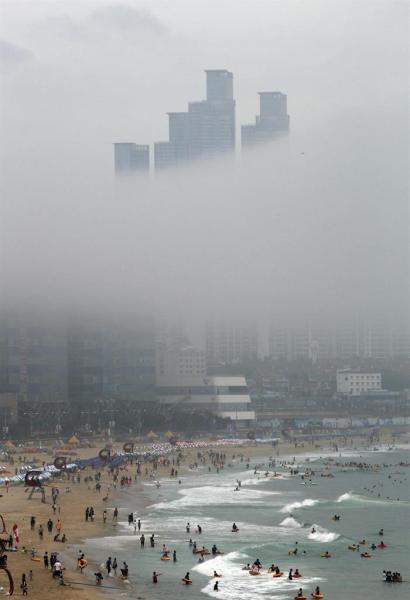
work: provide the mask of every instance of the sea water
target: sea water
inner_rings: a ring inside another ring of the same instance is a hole
[[[128,592],[117,591],[118,596],[161,600],[185,597],[195,599],[214,597],[223,600],[292,600],[301,586],[308,597],[318,584],[326,598],[336,600],[348,598],[397,599],[410,598],[410,467],[384,466],[410,461],[410,451],[405,449],[390,451],[361,451],[330,455],[340,462],[354,460],[382,466],[377,470],[362,470],[331,468],[335,478],[315,476],[312,480],[318,485],[304,485],[300,475],[291,477],[288,469],[276,468],[281,477],[266,477],[261,473],[255,476],[253,466],[265,459],[253,459],[249,470],[238,460],[218,474],[203,467],[184,478],[181,486],[174,480],[163,480],[159,489],[147,483],[144,491],[151,499],[151,503],[140,516],[145,537],[145,548],[141,549],[138,535],[125,521],[118,524],[116,536],[87,541],[85,550],[90,557],[102,563],[109,555],[119,562],[126,560],[130,569]],[[371,543],[380,543],[379,529],[384,527],[386,548],[373,551],[367,546],[361,549],[372,553],[372,559],[362,558],[359,553],[349,550],[348,546],[365,539]],[[214,543],[225,552],[223,556],[209,557],[201,565],[188,544],[190,538],[210,549]],[[295,457],[300,472],[309,467],[319,472],[325,467],[325,454]],[[400,571],[404,581],[401,585],[383,583],[382,570]],[[252,577],[241,568],[257,558],[262,562],[264,569],[260,576]],[[162,544],[177,552],[177,563],[160,561]],[[122,514],[133,511],[133,495],[142,493],[133,491],[124,495]],[[272,562],[284,572],[284,577],[275,579],[265,571]],[[298,568],[303,575],[301,579],[289,581],[287,575],[290,568]],[[222,574],[218,591],[214,591],[213,570]],[[189,570],[193,585],[184,586],[180,580]],[[161,574],[157,585],[152,584],[152,574],[154,570]],[[156,548],[150,548],[149,538],[155,532]],[[234,492],[237,478],[243,482],[240,491]],[[298,546],[298,556],[289,556],[288,551]],[[233,521],[239,526],[239,533],[231,533]],[[320,558],[326,550],[332,555],[331,559]],[[197,524],[202,525],[202,535],[195,533]],[[185,528],[187,522],[191,523],[191,533],[187,534]],[[341,515],[340,521],[332,521],[333,514]]]

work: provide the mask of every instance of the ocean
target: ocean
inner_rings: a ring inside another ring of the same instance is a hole
[[[145,548],[141,549],[138,535],[124,520],[119,523],[116,535],[105,538],[87,540],[84,549],[89,557],[99,563],[104,563],[108,555],[127,562],[130,568],[129,583],[126,591],[115,591],[116,597],[165,600],[188,597],[192,600],[214,597],[223,600],[291,600],[301,587],[307,597],[319,585],[324,597],[334,600],[350,597],[381,600],[387,597],[397,599],[410,598],[410,467],[398,464],[410,462],[410,449],[401,448],[392,450],[329,452],[331,463],[324,453],[296,456],[297,476],[291,476],[290,470],[279,465],[286,457],[276,457],[277,465],[266,478],[263,471],[254,475],[255,464],[264,462],[267,468],[268,459],[252,459],[249,469],[238,459],[219,473],[208,473],[208,467],[202,467],[183,478],[182,485],[172,479],[162,480],[160,489],[153,484],[145,484],[143,492],[134,490],[123,493],[121,514],[126,515],[141,504],[142,495],[146,506],[139,514],[146,539]],[[225,553],[199,564],[188,543],[190,537],[211,550],[213,543]],[[389,584],[383,581],[383,570],[400,571],[403,577],[403,583]],[[258,558],[264,566],[260,576],[251,576],[242,567]],[[162,544],[177,552],[177,562],[161,562]],[[359,553],[347,547],[364,539],[369,542],[360,549],[370,551],[372,558],[362,558]],[[364,462],[371,465],[370,470],[336,466],[336,462]],[[311,484],[304,485],[300,474],[308,468],[316,471]],[[285,576],[275,579],[266,571],[272,563],[279,566]],[[290,568],[299,569],[302,578],[290,581],[287,577]],[[180,581],[189,570],[193,584],[185,587]],[[370,543],[379,543],[381,538],[388,548],[371,550]],[[221,574],[218,591],[214,591],[214,570]],[[161,574],[157,585],[152,584],[152,574],[154,570]],[[155,532],[156,548],[150,548],[148,537]],[[334,474],[334,478],[320,477],[321,472]],[[241,480],[241,490],[234,491],[237,479]],[[297,556],[289,556],[288,551],[297,547]],[[233,521],[239,528],[238,534],[231,531]],[[327,550],[331,555],[330,560],[320,557]],[[187,534],[185,528],[187,522],[191,523],[191,533]],[[202,535],[195,533],[198,523],[202,528]],[[335,514],[340,515],[340,521],[331,520]],[[384,531],[383,539],[377,533],[382,527]],[[274,469],[280,476],[274,478]]]

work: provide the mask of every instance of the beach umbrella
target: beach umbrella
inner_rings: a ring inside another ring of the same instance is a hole
[[[169,431],[168,430],[165,434],[165,437],[170,438],[174,437],[174,436],[173,432]]]
[[[8,440],[7,440],[4,445],[5,447],[10,448],[15,448],[15,446],[12,441]]]
[[[79,440],[74,434],[68,441],[69,444],[78,444],[79,442]]]
[[[151,430],[147,435],[146,437],[151,438],[149,439],[154,439],[158,437],[156,433]]]

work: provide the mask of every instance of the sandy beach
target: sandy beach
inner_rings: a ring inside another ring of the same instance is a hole
[[[104,469],[87,469],[80,472],[81,483],[74,482],[63,474],[56,477],[46,485],[46,503],[42,503],[40,493],[36,492],[29,501],[24,485],[11,485],[8,491],[2,487],[1,510],[8,532],[2,536],[5,540],[12,530],[13,523],[18,524],[19,537],[18,552],[7,552],[8,566],[14,578],[16,596],[21,594],[20,586],[22,574],[26,574],[29,596],[34,599],[51,600],[58,594],[63,600],[102,598],[102,592],[109,592],[109,588],[124,589],[120,578],[105,578],[101,589],[95,585],[93,575],[95,568],[90,563],[81,575],[76,568],[76,557],[83,539],[115,535],[116,522],[113,518],[113,508],[118,504],[120,511],[118,519],[124,521],[127,516],[121,512],[121,485],[115,486],[111,475]],[[244,446],[212,446],[213,451],[226,453],[226,463],[233,454],[241,454],[251,459],[254,465],[257,457],[293,455],[329,447],[331,440],[323,440],[320,445],[308,443],[298,445],[283,443],[274,448],[269,444],[258,444],[250,443]],[[132,488],[142,489],[146,480],[157,480],[170,474],[170,466],[161,465],[160,459],[157,468],[153,473],[152,464],[142,465],[141,476],[136,478],[136,463],[120,467],[119,479],[124,476],[132,478]],[[50,570],[44,567],[43,554],[57,551],[65,568],[64,575],[65,585],[61,586],[52,576]],[[183,450],[178,477],[185,477],[189,474],[188,467],[196,461],[198,449]],[[52,541],[56,533],[55,524],[59,518],[61,522],[61,535],[65,534],[68,541],[64,544]],[[98,454],[98,448],[78,449],[78,457],[85,458]],[[96,490],[94,481],[84,481],[101,470],[101,491]],[[85,508],[93,505],[95,513],[94,521],[85,521]],[[53,512],[51,493],[53,487],[59,490],[57,506]],[[50,461],[50,456],[42,453],[36,453],[36,464]],[[2,463],[11,472],[19,463],[20,453],[15,453],[13,466]],[[53,520],[53,529],[50,534],[47,529],[47,519]],[[39,561],[31,561],[31,551],[34,547]],[[144,497],[141,493],[140,505],[135,507],[137,511],[143,508]],[[33,530],[30,525],[30,520],[34,515],[36,522]],[[354,440],[354,445],[358,447],[366,441]],[[0,585],[7,589],[5,574]],[[107,510],[107,521],[103,522],[103,510]],[[39,534],[40,524],[44,530],[43,539]],[[123,444],[118,444],[113,450],[120,450]],[[31,569],[33,577],[28,577]],[[22,552],[24,546],[26,553]]]

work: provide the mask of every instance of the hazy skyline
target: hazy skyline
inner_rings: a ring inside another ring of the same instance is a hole
[[[0,2],[1,136],[1,264],[3,297],[15,301],[102,307],[155,306],[176,315],[234,314],[240,316],[317,314],[327,318],[364,315],[401,320],[408,307],[408,76],[406,2],[311,1],[307,2],[174,1],[128,2],[7,2]],[[185,110],[187,101],[204,98],[206,68],[226,68],[234,72],[234,95],[237,105],[236,126],[252,121],[258,110],[258,90],[280,90],[288,94],[291,136],[241,157],[187,166],[135,187],[114,188],[112,141],[147,143],[167,139],[167,111]]]

